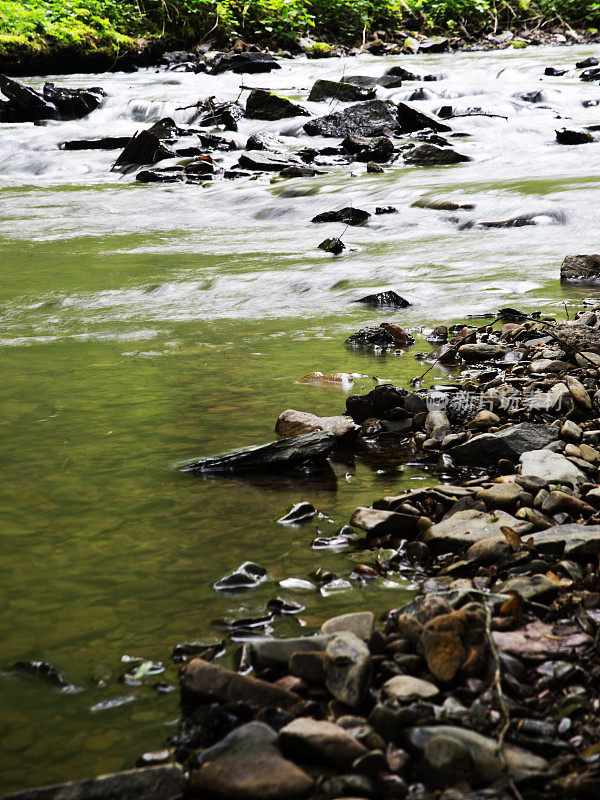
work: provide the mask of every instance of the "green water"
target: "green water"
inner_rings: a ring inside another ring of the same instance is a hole
[[[315,181],[218,183],[211,187],[142,187],[110,176],[111,153],[59,153],[56,142],[102,131],[116,135],[171,111],[156,98],[182,105],[197,89],[198,76],[140,75],[63,78],[65,85],[105,85],[112,94],[99,122],[63,123],[64,127],[4,126],[0,139],[7,156],[0,166],[0,521],[2,534],[0,639],[2,668],[21,660],[45,660],[56,666],[77,689],[62,693],[37,678],[0,672],[0,785],[5,791],[131,767],[142,751],[162,748],[178,719],[177,693],[159,694],[151,685],[160,679],[177,686],[177,670],[168,657],[177,642],[221,637],[212,621],[262,612],[284,577],[305,577],[321,565],[347,578],[354,566],[347,553],[311,550],[317,524],[288,528],[275,523],[293,502],[307,498],[341,527],[355,508],[389,492],[437,479],[410,466],[381,473],[359,461],[352,470],[339,467],[338,490],[195,479],[176,469],[184,461],[271,440],[277,415],[288,407],[330,416],[344,411],[344,392],[298,382],[310,371],[360,373],[352,392],[372,389],[375,377],[405,384],[425,367],[413,354],[430,350],[421,333],[428,326],[509,305],[561,314],[564,299],[575,309],[590,290],[562,291],[557,272],[564,253],[594,251],[598,217],[596,198],[600,157],[596,145],[558,149],[553,144],[554,114],[520,104],[505,129],[498,120],[469,120],[472,137],[455,144],[476,160],[456,168],[423,170],[396,165],[382,177],[337,168]],[[418,66],[445,70],[450,78],[432,89],[505,109],[517,87],[537,85],[543,66],[591,54],[581,49],[422,58]],[[275,634],[314,630],[327,616],[362,606],[380,611],[403,603],[411,588],[401,581],[392,586],[379,583],[331,596],[285,592],[307,605],[298,618],[273,622]],[[563,211],[566,222],[507,230],[462,229],[452,215],[412,208],[413,201],[428,195],[475,198],[474,221],[529,211]],[[374,218],[367,227],[345,232],[348,251],[338,260],[315,248],[321,239],[341,232],[333,226],[310,227],[311,215],[350,202],[366,208],[393,203],[400,214]],[[391,318],[408,327],[419,341],[405,356],[380,357],[347,351],[342,342],[353,329]],[[248,558],[268,569],[269,582],[237,598],[217,594],[211,583]],[[369,290],[395,288],[415,303],[398,315],[368,310],[349,302]],[[124,655],[164,661],[166,673],[134,687],[120,683]],[[315,77],[335,77],[340,67],[330,62],[291,63],[280,85],[309,87]],[[594,110],[581,111],[581,86],[574,80],[547,91],[560,110],[592,120]],[[352,69],[378,75],[388,64],[365,56]],[[236,75],[221,91],[237,92]],[[147,98],[141,111],[130,98]],[[328,536],[336,527],[319,522]],[[600,96],[595,85],[584,96]]]

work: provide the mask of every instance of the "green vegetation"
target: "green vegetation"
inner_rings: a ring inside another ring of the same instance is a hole
[[[580,0],[122,0],[0,0],[0,55],[33,55],[60,51],[116,55],[136,47],[140,42],[170,36],[185,42],[195,43],[202,40],[214,39],[223,44],[238,36],[252,42],[261,41],[286,47],[305,34],[326,41],[338,41],[348,44],[359,43],[374,30],[397,31],[399,37],[416,32],[480,33],[525,25],[535,28],[568,25],[578,28],[600,27],[600,1]]]

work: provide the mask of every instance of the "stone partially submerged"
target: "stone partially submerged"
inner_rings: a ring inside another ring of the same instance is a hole
[[[463,443],[451,448],[449,452],[457,463],[466,464],[474,466],[488,466],[498,462],[501,458],[516,462],[522,454],[529,451],[542,449],[559,438],[559,431],[547,425],[531,423],[521,423],[504,429],[496,433],[487,433],[476,436]]]
[[[600,254],[589,254],[587,255],[566,255],[562,263],[560,273],[561,282],[600,283]]]
[[[52,83],[46,83],[41,92],[35,90],[11,78],[0,74],[0,91],[8,100],[4,101],[0,100],[0,122],[33,122],[52,119],[59,120],[70,120],[85,117],[99,106],[107,95],[99,86],[88,89],[74,89],[57,87]]]
[[[398,127],[396,106],[390,102],[378,100],[370,100],[353,105],[346,109],[312,120],[303,126],[307,134],[331,137],[343,137],[351,135],[366,136],[380,136],[384,128],[394,132]]]

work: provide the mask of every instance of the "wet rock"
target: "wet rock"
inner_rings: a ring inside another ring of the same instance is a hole
[[[366,644],[352,632],[340,632],[332,636],[325,651],[325,685],[335,698],[351,708],[355,708],[360,705],[370,679],[371,671],[371,657],[370,652]]]
[[[522,628],[508,632],[498,631],[493,631],[492,636],[498,650],[514,655],[518,658],[542,661],[546,658],[561,655],[573,656],[579,651],[589,645],[591,640],[589,636],[581,632],[579,626],[573,625],[568,632],[563,629],[560,636],[555,634],[553,625],[536,620],[529,623]]]
[[[51,103],[57,108],[60,119],[67,120],[79,119],[86,116],[100,106],[107,94],[99,86],[88,89],[73,89],[56,86],[52,83],[45,83],[43,89],[43,96],[45,101]]]
[[[371,294],[352,302],[357,302],[378,307],[401,308],[405,308],[411,306],[410,302],[393,291],[389,290],[373,294]]]
[[[566,255],[562,263],[560,274],[561,282],[589,282],[594,283],[600,281],[600,255]]]
[[[325,417],[319,417],[308,412],[304,412],[288,409],[280,414],[275,427],[276,433],[283,437],[288,437],[315,431],[328,431],[338,438],[351,437],[357,433],[360,428],[352,420],[345,416]]]
[[[331,765],[342,770],[350,768],[355,760],[367,753],[367,748],[340,726],[331,722],[319,721],[306,717],[299,717],[279,731],[279,743],[284,754],[295,760],[302,761],[316,761]]]
[[[134,165],[154,164],[163,159],[175,157],[175,153],[167,146],[163,144],[159,137],[148,131],[142,131],[133,135],[111,168],[114,169],[121,166]]]
[[[476,542],[467,549],[464,558],[484,565],[491,564],[501,564],[513,551],[506,537],[502,534],[489,537]]]
[[[180,171],[142,170],[136,174],[136,181],[140,183],[177,183],[184,180],[184,173]]]
[[[231,591],[251,589],[257,586],[267,578],[267,570],[252,562],[248,561],[242,564],[233,572],[215,582],[214,588],[223,591]]]
[[[76,151],[81,150],[105,150],[122,149],[127,145],[131,137],[127,136],[123,137],[104,137],[99,139],[85,140],[69,140],[61,143],[58,147],[62,150]]]
[[[594,81],[600,79],[600,68],[589,68],[585,70],[580,74],[580,80],[585,82],[589,82]]]
[[[280,173],[280,177],[287,178],[292,178],[313,177],[324,174],[323,172],[310,167],[304,166],[294,165],[292,166],[284,167]]]
[[[370,350],[374,348],[388,349],[395,347],[405,347],[414,343],[414,339],[409,333],[399,326],[391,323],[383,323],[377,328],[367,327],[349,336],[345,343],[346,345],[355,349],[359,349]]]
[[[382,687],[382,694],[386,699],[395,700],[402,704],[409,703],[415,700],[422,699],[429,699],[435,697],[439,694],[439,689],[432,682],[428,681],[408,675],[400,675],[387,680]]]
[[[504,349],[499,345],[479,343],[473,344],[464,344],[458,349],[458,353],[461,358],[468,363],[475,363],[498,359],[504,357],[505,353]]]
[[[295,651],[290,657],[288,666],[290,674],[297,676],[309,684],[320,686],[324,684],[325,677],[324,666],[324,652],[314,651]]]
[[[365,162],[369,162],[384,163],[390,160],[394,153],[394,145],[391,139],[385,136],[377,137],[347,136],[342,142],[341,145],[344,151],[350,155],[354,156],[358,161]]]
[[[397,108],[397,119],[402,133],[410,133],[425,129],[429,129],[439,133],[448,132],[452,131],[451,127],[437,118],[418,110],[407,103],[401,101]]]
[[[241,155],[238,162],[239,167],[243,169],[247,169],[259,171],[271,171],[280,172],[285,169],[298,166],[302,166],[295,157],[271,152],[261,151],[252,151]]]
[[[329,619],[324,622],[321,627],[321,632],[325,635],[329,635],[343,631],[349,631],[361,639],[368,640],[373,631],[374,621],[374,614],[370,611],[363,611],[344,614]]]
[[[378,164],[373,161],[368,161],[366,167],[367,173],[380,174],[384,173],[384,169]],[[377,214],[377,209],[376,212]]]
[[[475,499],[483,502],[488,510],[500,509],[511,512],[516,510],[518,506],[532,501],[531,495],[523,490],[524,489],[515,483],[498,483],[486,489],[481,489],[475,493]]]
[[[212,62],[210,72],[213,75],[220,74],[227,71],[231,71],[239,74],[244,73],[262,73],[271,71],[275,69],[281,69],[280,65],[270,54],[258,52],[247,51],[239,53],[225,53],[219,56]]]
[[[552,76],[559,77],[565,75],[569,70],[565,68],[558,68],[550,66],[551,67],[546,67],[544,71],[544,75],[548,76]]]
[[[363,395],[351,395],[346,400],[346,409],[354,421],[359,424],[372,417],[379,418],[385,416],[386,412],[394,408],[403,406],[406,391],[391,384],[381,384]]]
[[[506,744],[503,749],[504,760],[499,752],[496,740],[467,729],[450,726],[426,726],[409,729],[406,733],[406,739],[410,746],[421,753],[423,759],[422,770],[430,773],[438,780],[443,778],[451,782],[465,780],[475,787],[487,786],[495,781],[505,781],[508,775],[518,782],[536,774],[543,773],[548,767],[548,762],[544,759],[512,746]],[[469,756],[468,761],[461,756],[462,750],[451,750],[445,740],[441,746],[429,743],[438,735],[464,746]],[[471,768],[464,771],[470,764]],[[504,769],[506,763],[506,774]]]
[[[293,505],[291,509],[283,516],[277,520],[278,523],[283,524],[296,524],[312,518],[317,512],[314,506],[310,503],[306,501],[302,501]]]
[[[125,798],[132,800],[168,800],[183,793],[185,786],[183,770],[179,764],[168,764],[128,770],[87,779],[17,791],[4,796],[3,800],[121,800]]]
[[[331,237],[326,239],[318,245],[319,248],[332,253],[336,255],[340,254],[346,247],[340,238],[336,237]]]
[[[217,701],[223,703],[234,703],[241,701],[254,709],[272,705],[287,709],[296,705],[301,700],[298,695],[259,679],[237,673],[222,666],[195,658],[183,667],[181,673],[181,693],[183,701],[195,704]]]
[[[0,122],[32,122],[51,119],[76,119],[86,116],[98,107],[107,95],[101,88],[79,89],[58,88],[53,83],[46,83],[41,93],[11,78],[0,74],[0,90],[8,101],[0,101]]]
[[[507,459],[515,463],[523,453],[544,448],[552,442],[558,440],[558,431],[548,426],[531,423],[521,423],[501,430],[497,433],[487,433],[476,436],[460,445],[451,448],[450,453],[457,463],[485,466],[496,462],[502,458]]]
[[[416,146],[404,153],[404,159],[405,163],[413,165],[422,166],[447,165],[471,161],[471,158],[455,151],[450,148],[425,143]]]
[[[340,222],[347,225],[355,226],[364,224],[371,217],[370,213],[363,210],[351,207],[345,207],[336,211],[324,212],[313,217],[311,221],[314,223],[319,223]]]
[[[319,102],[331,98],[343,102],[349,102],[370,100],[375,98],[375,92],[373,88],[367,87],[363,87],[352,82],[346,82],[345,80],[335,81],[323,79],[319,79],[314,84],[307,100]]]
[[[66,688],[71,686],[62,674],[50,663],[43,661],[31,660],[33,661],[17,661],[12,665],[11,670],[23,674],[40,678],[47,683],[59,688]]]
[[[313,789],[313,781],[306,773],[282,755],[277,743],[277,734],[267,725],[261,722],[250,722],[234,730],[220,742],[202,753],[199,758],[199,769],[192,773],[189,783],[190,792],[192,796],[217,800],[280,800],[305,798]]]
[[[250,661],[255,668],[262,669],[270,667],[281,670],[287,670],[291,657],[294,653],[319,652],[324,652],[329,640],[324,636],[310,636],[275,639],[257,639],[247,644],[246,649]]]
[[[347,76],[344,78],[345,82],[355,85],[364,89],[379,86],[383,88],[399,88],[402,84],[402,79],[392,74],[388,74],[378,77],[365,76],[359,75]]]
[[[435,552],[455,552],[463,550],[479,541],[502,534],[502,526],[508,526],[519,534],[525,533],[531,530],[531,526],[502,511],[495,513],[484,512],[474,509],[468,509],[456,513],[447,519],[435,524],[423,533],[420,538],[425,543]]]
[[[245,112],[247,117],[252,119],[269,120],[276,120],[298,116],[308,116],[309,112],[305,109],[285,98],[265,90],[261,89],[252,89],[246,103],[246,108]]]
[[[575,145],[593,142],[596,141],[595,137],[588,131],[584,129],[568,128],[563,128],[556,131],[556,140],[559,144],[570,145]]]
[[[330,431],[315,431],[243,450],[222,456],[208,458],[184,467],[183,471],[195,474],[214,473],[232,473],[259,470],[273,470],[323,460],[331,453],[335,446],[336,438]]]
[[[371,100],[356,104],[338,112],[312,120],[303,126],[307,134],[334,137],[343,137],[351,135],[366,136],[376,136],[381,134],[382,129],[386,128],[393,132],[397,127],[397,117],[396,108],[392,102],[376,100]]]
[[[583,69],[591,67],[597,66],[599,63],[598,59],[592,56],[584,59],[578,62],[576,62],[575,67],[579,69]]]
[[[460,668],[472,661],[472,666],[480,666],[483,659],[484,620],[485,616],[482,607],[471,604],[459,610],[435,616],[424,625],[421,637],[421,642],[424,656],[431,674],[439,681],[446,682],[453,680]]]
[[[568,558],[596,557],[600,551],[600,525],[584,525],[574,523],[555,526],[534,534],[534,543],[538,552]]]
[[[376,509],[371,507],[357,507],[350,518],[350,525],[365,531],[372,536],[379,537],[388,535],[405,538],[413,538],[417,533],[420,516]]]
[[[521,472],[523,476],[530,476],[539,478],[548,483],[555,483],[568,484],[575,486],[584,482],[588,479],[584,473],[564,456],[546,449],[527,451],[521,455],[520,462],[522,467]]]

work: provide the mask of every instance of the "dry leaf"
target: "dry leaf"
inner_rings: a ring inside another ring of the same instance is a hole
[[[515,553],[520,547],[522,543],[520,537],[513,529],[508,526],[501,526],[501,531],[504,535],[512,549]]]
[[[502,616],[512,616],[516,624],[520,624],[523,619],[523,598],[519,592],[515,591],[510,591],[510,598],[501,605],[499,612]]]

